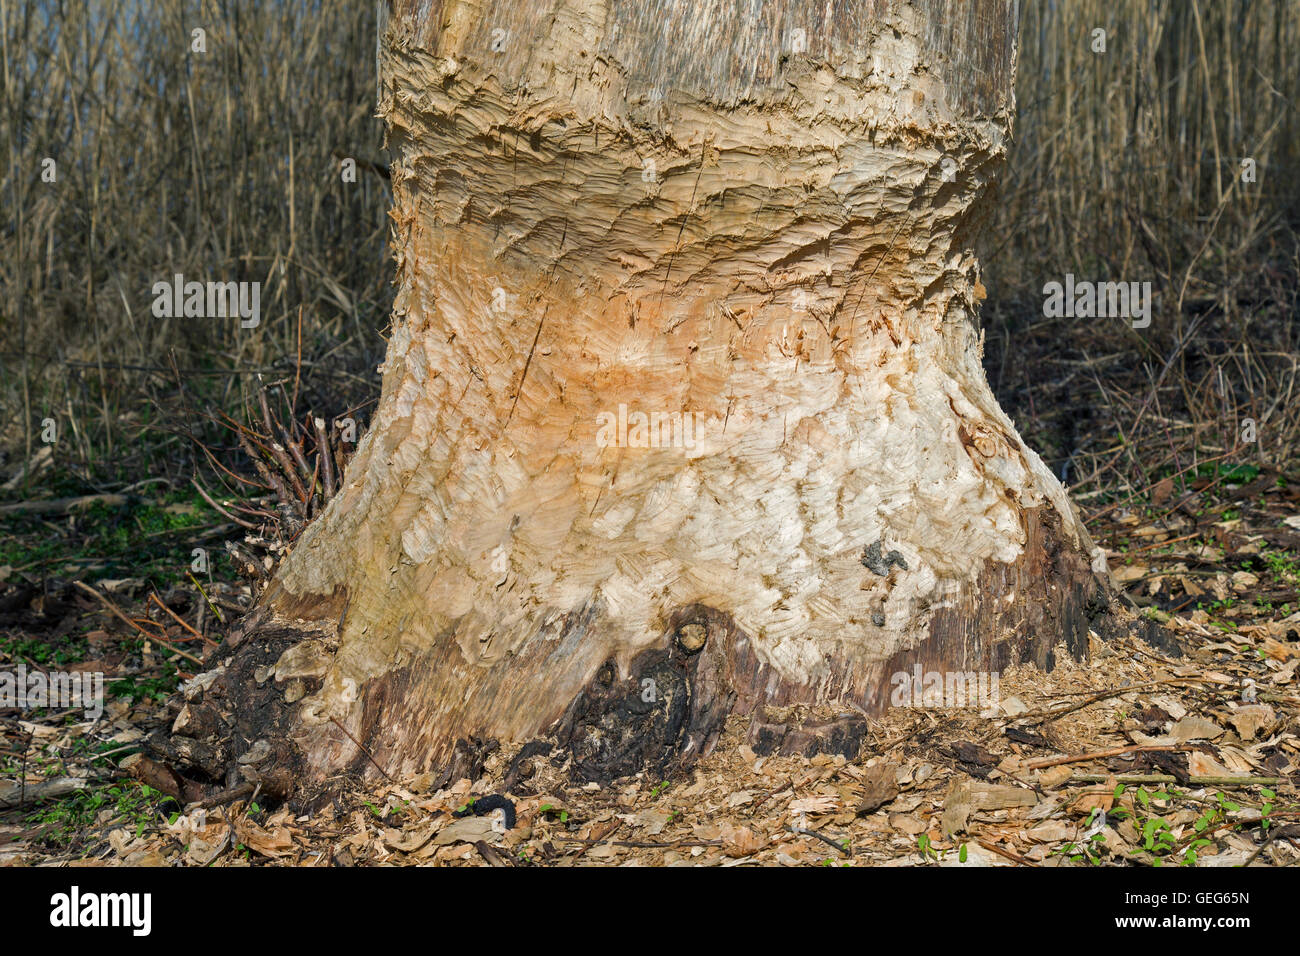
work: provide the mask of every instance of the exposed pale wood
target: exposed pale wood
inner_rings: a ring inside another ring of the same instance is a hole
[[[228,648],[260,662],[258,700],[304,680],[305,694],[271,724],[292,736],[309,778],[344,769],[397,774],[447,762],[460,739],[520,742],[557,727],[581,727],[589,741],[628,732],[599,724],[652,668],[676,669],[689,705],[658,730],[692,754],[711,747],[728,710],[749,715],[774,748],[812,735],[766,707],[819,706],[826,739],[843,740],[835,714],[876,712],[886,705],[890,673],[919,664],[946,669],[996,668],[1026,656],[1045,665],[1058,641],[1079,653],[1104,588],[1105,566],[1057,482],[998,407],[985,381],[974,311],[983,292],[973,248],[1010,130],[1014,20],[1011,2],[948,0],[752,3],[674,0],[553,0],[529,4],[398,1],[380,52],[380,107],[388,125],[399,285],[378,410],[328,509],[306,530],[253,617]],[[621,409],[694,417],[693,447],[603,444],[600,426]],[[233,688],[253,673],[236,656],[224,681]]]

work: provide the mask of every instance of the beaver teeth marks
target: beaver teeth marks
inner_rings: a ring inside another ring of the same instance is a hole
[[[892,567],[897,566],[905,571],[909,569],[906,559],[896,549],[884,554],[882,540],[878,541],[865,547],[861,559],[861,563],[876,575],[887,578]]]

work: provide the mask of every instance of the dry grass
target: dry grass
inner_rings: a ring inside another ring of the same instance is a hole
[[[1022,4],[1018,130],[990,248],[984,257],[991,297],[986,315],[990,379],[1029,437],[1078,490],[1093,496],[1141,493],[1168,472],[1192,472],[1215,459],[1285,468],[1296,460],[1300,439],[1296,402],[1300,341],[1295,322],[1300,220],[1300,74],[1293,57],[1300,46],[1300,10],[1292,0],[1078,0]],[[1150,328],[1134,329],[1123,319],[1044,319],[1042,285],[1067,273],[1089,280],[1152,281],[1154,301]],[[1240,441],[1242,418],[1259,423],[1255,445]],[[1241,160],[1254,158],[1258,182],[1242,182]],[[1106,53],[1092,52],[1093,29],[1106,29]]]
[[[11,220],[0,235],[0,467],[8,475],[39,446],[40,422],[49,416],[61,425],[59,462],[83,485],[112,485],[148,474],[180,481],[194,466],[195,438],[238,455],[237,444],[204,413],[209,407],[242,419],[264,383],[300,375],[304,404],[330,419],[373,400],[390,298],[382,130],[374,115],[374,19],[372,5],[344,0],[285,0],[256,4],[221,0],[55,3],[45,0],[0,0],[0,136],[7,147],[0,185]],[[1300,448],[1300,423],[1294,413],[1300,344],[1295,325],[1300,148],[1296,111],[1300,74],[1289,56],[1300,44],[1295,0],[1044,0],[1022,5],[1018,133],[986,257],[989,378],[1029,439],[1084,496],[1140,493],[1162,474],[1194,471],[1209,458],[1286,466]],[[1084,278],[1153,281],[1156,301],[1151,328],[1042,317],[1042,284],[1069,271]],[[262,323],[250,331],[231,320],[157,319],[150,314],[153,283],[179,272],[190,278],[262,282]],[[1245,416],[1259,422],[1259,443],[1242,446],[1238,427]],[[340,181],[340,155],[361,160],[356,184]],[[191,29],[206,28],[207,54],[190,53]],[[1259,182],[1241,183],[1238,163],[1256,159]],[[1107,53],[1090,50],[1094,27],[1107,29]],[[45,156],[57,161],[57,185],[40,179]]]
[[[255,372],[275,374],[292,366],[299,351],[299,309],[305,387],[326,414],[342,415],[369,388],[388,308],[387,181],[365,165],[381,161],[381,130],[374,113],[375,26],[372,5],[344,0],[279,0],[269,3],[155,1],[74,3],[0,0],[3,107],[0,133],[9,154],[0,188],[15,220],[0,236],[0,376],[6,413],[0,442],[15,458],[30,456],[46,416],[60,422],[60,460],[87,479],[119,478],[159,467],[188,460],[193,450],[178,434],[202,428],[197,408],[240,406],[256,391]],[[232,320],[153,317],[153,284],[177,273],[188,279],[261,282],[261,325],[248,331]],[[356,183],[343,183],[337,153],[362,160]],[[194,27],[205,28],[207,53],[190,52]],[[45,156],[57,161],[57,184],[40,179]]]

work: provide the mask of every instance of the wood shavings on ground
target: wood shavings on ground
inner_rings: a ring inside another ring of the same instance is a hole
[[[1129,632],[1108,642],[1093,634],[1087,660],[1077,662],[1059,648],[1051,671],[1017,663],[1000,673],[996,708],[896,708],[869,723],[868,737],[858,758],[761,756],[744,743],[745,721],[734,717],[715,748],[687,776],[665,780],[637,776],[612,787],[574,785],[542,756],[508,796],[512,811],[477,812],[475,802],[502,792],[509,761],[499,752],[488,757],[483,776],[435,787],[431,776],[340,789],[308,814],[261,806],[256,792],[210,808],[181,807],[130,778],[121,760],[95,756],[128,750],[164,718],[161,702],[149,696],[110,700],[102,720],[77,722],[62,715],[6,721],[0,801],[14,795],[31,803],[0,815],[0,865],[370,866],[386,865],[555,866],[1017,866],[1294,865],[1300,862],[1300,802],[1294,782],[1300,762],[1300,629],[1294,564],[1300,537],[1274,513],[1291,498],[1278,494],[1271,510],[1225,528],[1208,515],[1142,523],[1121,512],[1102,527],[1113,567],[1122,570],[1134,608]],[[88,651],[101,657],[120,653],[101,631]],[[86,600],[80,611],[110,629],[108,612]],[[1210,535],[1219,547],[1207,553],[1193,535]],[[16,756],[25,752],[27,777],[19,780]],[[42,801],[41,787],[64,788]]]

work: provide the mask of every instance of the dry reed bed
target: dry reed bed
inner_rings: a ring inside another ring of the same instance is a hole
[[[243,417],[262,383],[300,374],[304,403],[327,417],[347,414],[371,399],[390,299],[382,130],[374,116],[374,14],[370,4],[336,0],[280,0],[270,3],[158,0],[56,4],[41,0],[0,0],[0,134],[9,160],[0,169],[7,223],[0,233],[0,464],[7,475],[33,454],[43,417],[61,423],[60,462],[84,483],[136,480],[141,473],[187,476],[195,453],[191,435],[238,456],[237,442],[213,425],[207,409]],[[1141,493],[1158,476],[1218,458],[1287,467],[1300,444],[1295,381],[1300,350],[1296,327],[1298,128],[1300,21],[1295,0],[1035,0],[1021,4],[1018,130],[985,255],[989,377],[1033,444],[1086,496]],[[1044,319],[1042,285],[1070,271],[1082,278],[1153,282],[1156,302],[1151,327],[1135,331],[1123,320]],[[249,331],[234,322],[155,318],[150,311],[152,283],[174,276],[262,282],[262,322]],[[360,159],[356,184],[340,180],[339,156]],[[1240,442],[1240,420],[1258,421],[1259,442]],[[1242,183],[1240,161],[1255,158],[1259,181]],[[45,156],[57,160],[58,184],[40,179]],[[195,26],[206,29],[207,53],[190,52]],[[1091,50],[1097,27],[1107,30],[1105,54]]]

